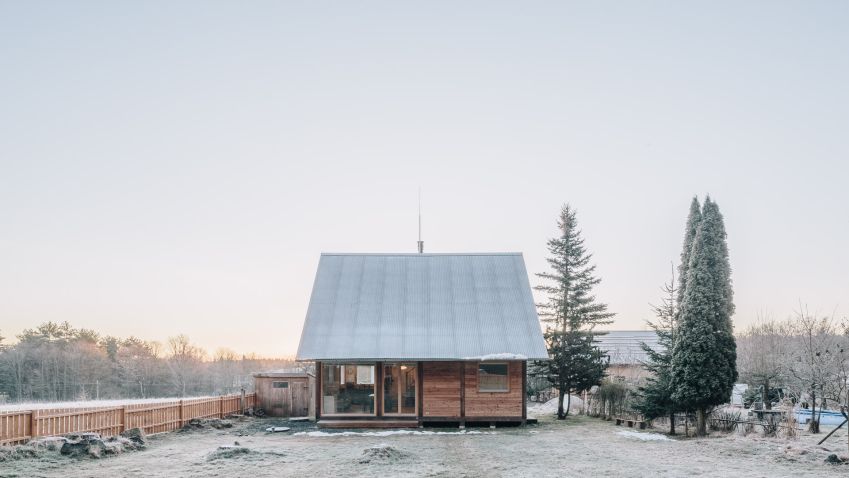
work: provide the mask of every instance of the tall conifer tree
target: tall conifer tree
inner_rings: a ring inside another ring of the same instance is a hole
[[[685,409],[697,411],[697,435],[706,435],[706,414],[710,408],[727,402],[737,377],[736,362],[736,348],[731,321],[734,309],[730,267],[724,222],[718,207],[710,198],[706,198],[689,257],[685,290],[681,302],[672,359],[672,374],[673,400]]]
[[[575,210],[567,204],[562,207],[558,223],[560,235],[548,241],[550,272],[536,274],[546,282],[534,288],[548,294],[547,302],[538,305],[543,322],[547,325],[545,335],[551,360],[537,363],[534,374],[545,377],[560,392],[558,404],[558,419],[564,419],[568,413],[569,401],[564,412],[563,397],[570,397],[570,393],[583,391],[601,382],[607,365],[606,355],[597,347],[594,339],[596,326],[610,323],[614,314],[607,311],[607,305],[597,301],[592,288],[601,281],[595,275],[595,265],[590,264],[592,255],[584,248],[584,241],[578,228]]]
[[[686,222],[684,240],[680,258],[678,279],[679,283],[677,289],[676,301],[679,306],[678,311],[680,314],[680,305],[683,301],[687,285],[690,256],[697,231],[702,219],[701,206],[697,197],[693,197]]]
[[[635,408],[641,412],[646,418],[653,419],[668,415],[671,435],[675,435],[675,414],[678,410],[672,398],[672,382],[671,373],[672,351],[674,347],[674,329],[678,311],[676,297],[675,277],[674,272],[670,282],[664,285],[663,290],[666,294],[660,306],[652,306],[657,320],[648,324],[656,334],[658,339],[658,349],[653,348],[644,342],[640,344],[648,359],[643,365],[651,374],[647,379],[645,384],[639,388],[639,398]]]

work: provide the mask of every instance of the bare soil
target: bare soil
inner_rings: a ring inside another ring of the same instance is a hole
[[[100,459],[71,459],[54,452],[43,452],[38,457],[0,462],[0,477],[84,477],[103,478],[126,477],[172,477],[389,476],[462,477],[665,476],[754,476],[761,477],[848,476],[849,465],[825,463],[829,454],[846,457],[846,434],[829,440],[823,448],[814,445],[823,435],[804,435],[797,440],[718,434],[702,439],[664,439],[655,435],[645,436],[601,420],[585,417],[571,417],[563,422],[543,418],[538,425],[514,428],[476,429],[461,434],[455,429],[411,431],[400,434],[379,430],[360,433],[316,433],[313,424],[271,419],[235,419],[233,428],[223,429],[206,428],[180,433],[168,433],[151,437],[146,450]],[[291,432],[269,433],[264,430],[272,426],[289,426]]]

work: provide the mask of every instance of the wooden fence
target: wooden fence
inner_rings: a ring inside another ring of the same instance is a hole
[[[24,443],[35,437],[57,436],[73,433],[93,432],[106,436],[116,435],[127,429],[140,428],[147,434],[161,433],[179,429],[190,420],[202,418],[222,418],[229,414],[239,412],[256,406],[256,394],[246,394],[242,403],[242,395],[170,400],[148,403],[98,407],[47,409],[24,411],[0,412],[0,445],[10,445]]]

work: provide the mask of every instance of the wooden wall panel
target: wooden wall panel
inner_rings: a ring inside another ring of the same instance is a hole
[[[422,362],[423,387],[422,396],[423,417],[460,417],[460,384],[461,362]]]
[[[312,377],[255,377],[255,389],[259,408],[263,408],[268,416],[279,417],[297,417],[310,416],[313,409],[312,405],[314,380]],[[273,381],[289,381],[289,388],[273,388]]]
[[[474,362],[465,362],[465,415],[470,418],[479,417],[522,417],[523,407],[523,377],[521,360],[508,362],[509,386],[509,392],[479,392],[477,384],[478,371],[478,364]]]

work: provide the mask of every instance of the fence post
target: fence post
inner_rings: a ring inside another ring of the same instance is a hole
[[[179,428],[182,428],[184,425],[184,408],[183,399],[179,399]]]
[[[30,410],[30,438],[35,439],[33,438],[37,438],[37,422],[38,424],[37,419],[36,413],[38,412],[36,410],[32,410],[31,412]]]
[[[244,415],[246,406],[246,396],[245,398],[246,393],[245,388],[241,388],[240,405],[241,410],[241,414]]]
[[[224,418],[224,397],[223,395],[219,397],[219,418]]]
[[[127,414],[126,405],[123,405],[121,409],[121,423],[120,428],[121,432],[123,432],[127,430]]]

